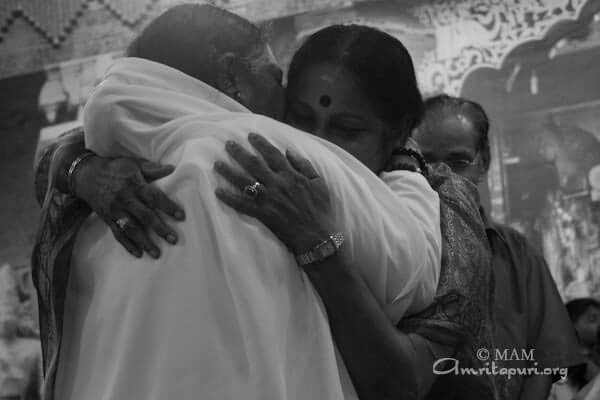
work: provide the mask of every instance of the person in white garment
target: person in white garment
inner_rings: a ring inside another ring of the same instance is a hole
[[[151,22],[131,47],[130,56],[115,62],[89,100],[84,111],[85,142],[88,149],[103,157],[138,157],[175,166],[174,172],[157,184],[186,209],[186,221],[178,226],[179,244],[163,248],[160,259],[133,258],[114,238],[110,227],[94,214],[81,227],[74,246],[65,303],[63,331],[54,398],[63,400],[74,399],[332,399],[357,398],[351,381],[336,348],[319,296],[297,263],[305,266],[335,254],[356,267],[376,302],[394,325],[405,315],[417,313],[431,304],[437,287],[441,255],[439,199],[422,175],[405,170],[375,175],[369,168],[336,145],[276,121],[283,113],[282,78],[260,31],[240,17],[211,6],[187,5],[174,7]],[[265,147],[265,139],[288,154],[284,166],[326,184],[331,197],[330,230],[289,243],[280,240],[258,220],[241,216],[214,196],[218,187],[226,187],[249,203],[259,204],[261,196],[268,196],[270,181],[255,178],[240,185],[228,184],[214,169],[226,176],[231,170],[218,163],[225,147],[234,158]],[[125,214],[113,222],[124,230],[132,220]],[[246,140],[248,132],[260,132],[262,136],[251,136],[252,147]],[[302,169],[308,160],[315,169]]]

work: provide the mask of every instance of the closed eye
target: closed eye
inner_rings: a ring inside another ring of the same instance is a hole
[[[466,168],[467,168],[473,164],[473,161],[464,159],[458,159],[456,160],[447,160],[446,163],[451,169],[456,170],[462,170]]]
[[[360,126],[356,126],[347,124],[339,123],[333,123],[332,126],[338,129],[346,131],[352,131],[350,132],[356,131],[360,131],[364,130],[364,127]]]
[[[300,103],[294,102],[288,108],[288,115],[294,118],[299,119],[314,119],[314,114],[310,108],[310,107]]]
[[[295,110],[292,109],[288,111],[288,116],[291,120],[302,121],[311,121],[313,118],[312,114],[304,112],[299,112]]]
[[[368,125],[362,118],[353,116],[340,115],[334,118],[331,122],[331,127],[335,129],[354,133],[363,131],[367,130]]]

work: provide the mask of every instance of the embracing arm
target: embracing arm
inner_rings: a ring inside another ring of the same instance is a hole
[[[169,243],[175,244],[178,238],[176,232],[164,222],[161,213],[181,222],[185,217],[184,211],[155,186],[151,182],[173,173],[173,167],[138,159],[122,158],[109,159],[94,155],[81,161],[70,178],[68,173],[74,161],[85,151],[83,128],[79,127],[69,131],[41,150],[35,169],[35,180],[36,196],[42,205],[50,184],[63,194],[71,195],[87,204],[112,230],[117,240],[134,256],[141,257],[144,251],[156,258],[160,256],[160,251],[149,233],[153,231]],[[130,222],[123,230],[114,222],[123,217],[128,217]]]
[[[439,358],[451,357],[455,350],[453,345],[435,343],[417,334],[404,332],[396,327],[382,309],[359,273],[356,265],[349,265],[342,252],[303,268],[325,304],[333,336],[361,400],[378,399],[418,399],[427,394],[434,382],[433,363]],[[225,162],[216,162],[215,171],[241,190],[257,181],[261,183],[256,199],[250,199],[225,189],[217,189],[217,197],[238,211],[256,218],[266,225],[295,255],[304,253],[336,231],[332,221],[331,203],[327,186],[308,161],[291,152],[284,155],[259,135],[250,135],[249,140],[262,157],[255,156],[234,142],[229,142],[226,147],[227,152],[248,174],[241,174]]]
[[[380,307],[355,268],[345,264],[341,256],[335,255],[318,263],[312,264],[304,269],[325,305],[334,339],[361,400],[376,399],[419,399],[428,393],[436,377],[433,373],[432,366],[437,359],[449,357],[454,353],[454,346],[435,343],[417,334],[405,333],[395,327]]]
[[[64,194],[69,194],[67,174],[70,165],[73,161],[85,148],[84,143],[83,129],[79,127],[65,133],[55,140],[41,148],[36,158],[34,180],[36,196],[39,204],[43,204],[49,185],[53,178],[57,189]]]

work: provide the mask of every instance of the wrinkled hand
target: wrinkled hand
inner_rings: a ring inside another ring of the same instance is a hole
[[[141,257],[144,251],[157,259],[160,255],[160,250],[150,237],[150,231],[154,232],[171,244],[175,244],[178,240],[176,232],[164,222],[161,212],[177,220],[183,220],[185,215],[183,210],[154,185],[149,182],[165,177],[173,172],[173,167],[138,159],[119,158],[109,159],[93,156],[83,162],[74,177],[74,188],[76,196],[87,203],[94,212],[109,226],[118,242],[122,244],[130,253],[137,257]],[[128,223],[120,228],[115,221],[122,218],[127,218]]]
[[[333,224],[332,206],[328,189],[309,161],[289,150],[284,155],[263,137],[256,134],[249,134],[249,141],[259,154],[258,156],[251,153],[235,142],[230,141],[226,145],[226,152],[242,167],[243,172],[222,161],[215,162],[215,170],[236,187],[240,189],[240,194],[219,187],[216,192],[218,198],[239,212],[258,219],[267,227],[296,255],[306,252],[324,240],[335,231]],[[252,199],[243,194],[244,188],[258,181],[261,185],[256,198]]]

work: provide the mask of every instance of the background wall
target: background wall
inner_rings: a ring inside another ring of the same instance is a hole
[[[30,105],[36,104],[40,89],[45,80],[45,73],[39,72],[0,80],[0,150],[0,264],[7,262],[13,265],[29,265],[29,253],[40,208],[35,201],[33,193],[33,158],[41,127],[45,122],[44,116],[37,108]]]

